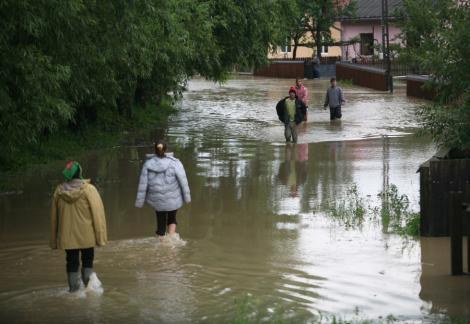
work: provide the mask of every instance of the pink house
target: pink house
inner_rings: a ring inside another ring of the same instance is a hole
[[[346,44],[342,46],[342,60],[348,61],[359,58],[361,59],[371,57],[374,55],[381,57],[382,53],[376,46],[382,44],[382,26],[381,22],[382,12],[382,0],[355,0],[356,4],[356,12],[355,17],[341,18],[341,43]],[[388,0],[389,32],[389,37],[390,43],[401,43],[399,38],[400,28],[393,24],[396,15],[396,11],[403,8],[402,0]],[[358,43],[345,45],[353,39],[361,40]]]

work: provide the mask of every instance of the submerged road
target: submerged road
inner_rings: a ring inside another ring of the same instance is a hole
[[[403,88],[398,87],[394,95],[356,87],[344,87],[346,102],[342,122],[330,122],[328,113],[321,108],[328,81],[304,81],[310,92],[309,121],[299,126],[299,145],[285,145],[283,127],[277,119],[274,106],[287,92],[293,80],[236,77],[222,86],[203,80],[192,80],[176,114],[151,136],[131,134],[124,145],[109,150],[89,152],[80,158],[85,174],[96,183],[104,199],[111,242],[106,247],[97,249],[95,269],[104,287],[104,293],[86,293],[71,295],[66,292],[65,259],[63,251],[51,251],[47,248],[50,194],[60,180],[63,161],[15,179],[22,187],[20,194],[0,196],[0,268],[0,318],[9,323],[34,320],[40,322],[109,322],[113,321],[183,323],[205,322],[222,323],[244,316],[251,321],[279,320],[298,323],[318,320],[320,314],[349,320],[382,319],[390,315],[401,320],[430,320],[448,316],[469,316],[470,283],[462,279],[447,276],[448,239],[413,239],[384,233],[383,223],[366,219],[361,228],[347,227],[331,217],[331,205],[343,199],[352,186],[372,207],[379,204],[377,194],[392,184],[409,197],[412,210],[418,210],[419,194],[418,165],[432,156],[436,149],[429,139],[415,136],[418,127],[414,112],[421,102],[406,98]],[[153,211],[148,207],[141,210],[133,208],[140,168],[156,137],[166,137],[170,150],[185,164],[193,201],[178,212],[178,231],[187,244],[176,248],[159,245],[154,237],[155,223]]]

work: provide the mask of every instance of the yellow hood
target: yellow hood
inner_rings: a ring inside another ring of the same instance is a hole
[[[75,179],[69,182],[65,182],[59,186],[57,194],[59,199],[61,199],[68,203],[74,203],[85,194],[86,184],[90,184],[90,180]]]

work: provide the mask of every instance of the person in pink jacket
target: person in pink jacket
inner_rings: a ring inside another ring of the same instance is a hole
[[[306,87],[302,84],[302,79],[300,78],[296,78],[296,86],[295,86],[297,98],[301,100],[304,103],[308,110],[308,91]],[[304,121],[307,121],[307,112],[306,112],[304,117]]]

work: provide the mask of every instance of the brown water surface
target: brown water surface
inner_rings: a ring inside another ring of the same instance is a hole
[[[311,97],[308,122],[299,127],[299,145],[285,145],[283,129],[275,114],[274,105],[287,91],[292,80],[238,77],[221,86],[202,80],[191,81],[177,114],[171,118],[167,126],[154,132],[167,138],[171,149],[186,167],[193,201],[178,211],[178,231],[187,244],[180,248],[156,243],[154,212],[149,208],[133,208],[139,173],[145,154],[151,152],[151,137],[130,135],[125,145],[104,151],[94,151],[79,157],[87,176],[92,178],[101,192],[106,207],[110,244],[96,250],[95,268],[104,287],[104,293],[70,294],[66,292],[64,252],[47,249],[50,195],[60,178],[62,162],[8,179],[10,190],[0,196],[0,288],[0,318],[4,323],[19,322],[203,322],[220,323],[247,316],[250,321],[314,322],[322,314],[324,321],[333,315],[347,319],[382,319],[391,314],[401,320],[432,320],[447,316],[470,317],[470,279],[449,276],[449,244],[447,238],[414,240],[383,232],[381,224],[374,220],[366,221],[362,228],[348,228],[331,219],[328,212],[332,203],[341,199],[354,183],[361,195],[376,205],[378,193],[394,184],[411,199],[411,209],[418,210],[419,188],[418,166],[436,151],[429,139],[416,137],[417,125],[414,113],[419,102],[406,98],[400,85],[394,95],[353,87],[344,88],[347,103],[343,109],[343,121],[330,123],[328,113],[320,109],[327,81],[306,81]]]

